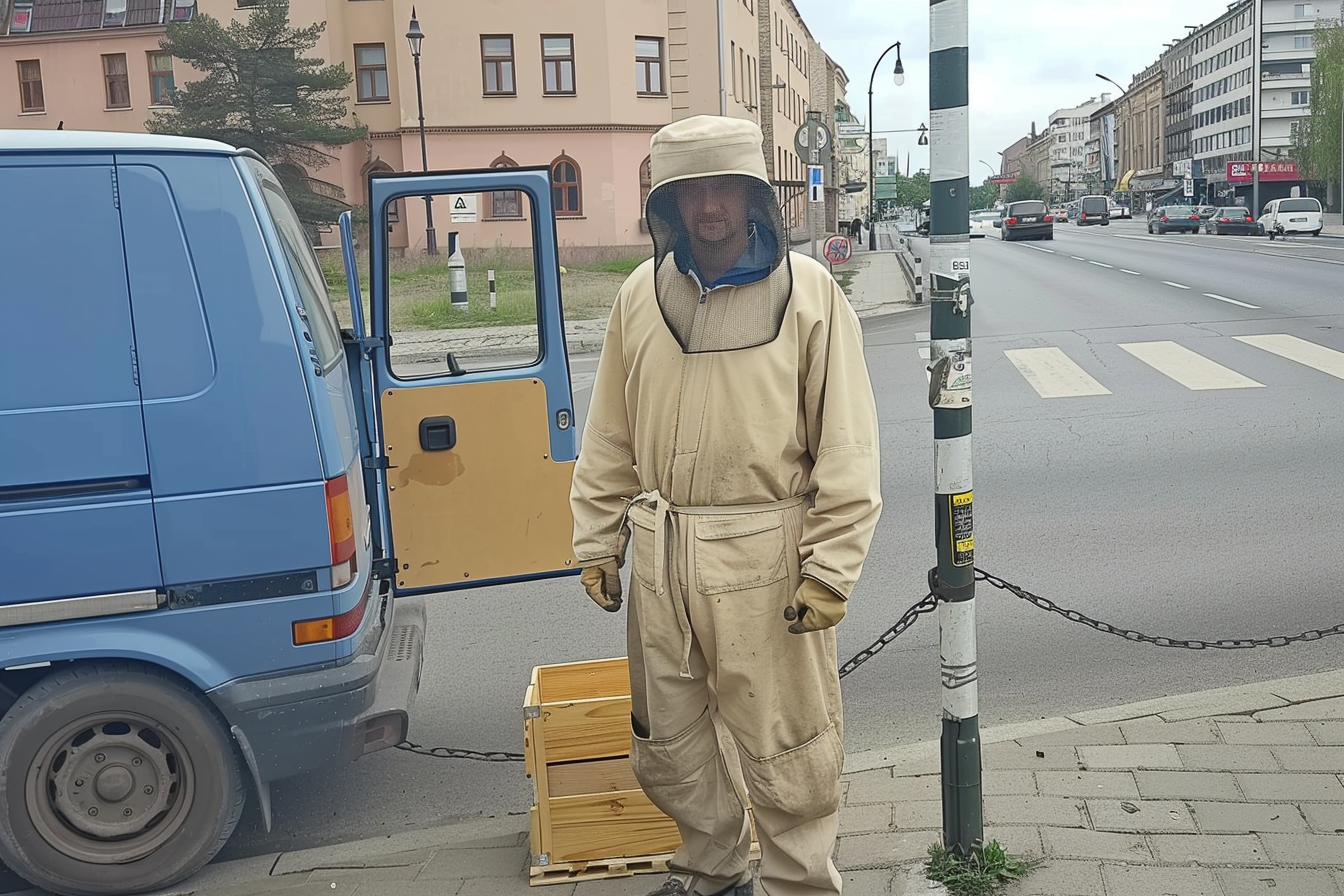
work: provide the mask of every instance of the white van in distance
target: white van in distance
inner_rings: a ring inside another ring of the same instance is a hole
[[[1293,197],[1272,200],[1266,204],[1258,221],[1272,240],[1277,235],[1284,235],[1292,233],[1307,233],[1318,237],[1322,229],[1322,207],[1317,199],[1310,197]]]

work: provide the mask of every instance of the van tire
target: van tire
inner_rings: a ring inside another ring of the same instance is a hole
[[[1323,228],[1319,228],[1311,232],[1311,236],[1316,237],[1320,236]]]
[[[35,885],[64,896],[103,896],[161,889],[194,874],[220,850],[234,830],[246,801],[246,785],[238,754],[221,717],[201,695],[176,676],[161,669],[130,662],[104,661],[62,668],[32,685],[0,720],[0,861]]]

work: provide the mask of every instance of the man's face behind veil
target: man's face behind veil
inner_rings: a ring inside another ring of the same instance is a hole
[[[744,177],[733,175],[695,178],[679,182],[675,185],[675,198],[682,221],[692,242],[710,250],[722,249],[745,239],[747,224],[747,185]]]

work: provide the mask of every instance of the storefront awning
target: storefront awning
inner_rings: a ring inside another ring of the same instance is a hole
[[[1135,170],[1131,169],[1126,171],[1124,175],[1116,185],[1115,192],[1125,192],[1129,190],[1129,186],[1130,180],[1135,173]]]

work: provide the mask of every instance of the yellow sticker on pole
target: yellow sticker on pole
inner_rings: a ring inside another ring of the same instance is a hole
[[[973,565],[974,540],[973,521],[973,493],[969,491],[964,493],[949,495],[950,532],[952,548],[952,562],[955,567]]]

